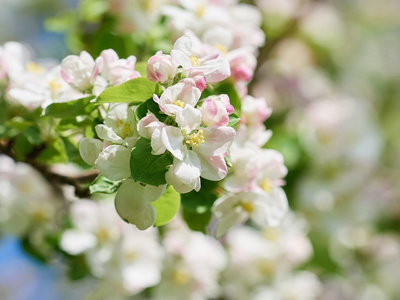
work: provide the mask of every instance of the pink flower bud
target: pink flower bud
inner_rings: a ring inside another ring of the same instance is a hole
[[[216,97],[211,96],[204,101],[202,106],[200,109],[202,116],[202,121],[205,125],[210,126],[226,126],[229,122],[229,115],[225,106],[223,102]]]
[[[148,60],[147,70],[147,75],[148,79],[154,82],[161,83],[165,83],[174,77],[176,73],[176,68],[172,64],[170,56],[164,54],[160,51],[153,56]]]
[[[193,79],[195,82],[197,88],[202,92],[206,87],[206,83],[207,85],[206,79],[202,72],[198,72],[194,73],[192,71],[189,77]]]
[[[253,76],[256,65],[256,59],[254,55],[250,52],[245,49],[237,49],[229,53],[229,59],[231,71],[231,75],[234,81],[243,81],[247,82],[251,80]]]

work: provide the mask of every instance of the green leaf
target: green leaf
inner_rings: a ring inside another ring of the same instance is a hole
[[[147,115],[148,110],[147,105],[147,101],[138,106],[135,111],[135,118],[137,122],[141,119]]]
[[[38,162],[45,164],[64,163],[66,163],[68,160],[63,143],[60,139],[54,139],[56,140],[49,141],[46,146],[46,150],[45,148],[39,155],[38,158]]]
[[[27,140],[26,136],[22,135],[19,135],[16,139],[14,144],[13,147],[17,157],[17,160],[24,160],[27,155],[33,150],[34,146]]]
[[[92,95],[87,97],[67,102],[53,103],[46,107],[44,111],[44,116],[59,118],[70,118],[81,115],[87,115],[91,113],[95,109],[95,105],[91,104],[90,101],[96,97]]]
[[[191,230],[198,231],[205,233],[206,233],[206,228],[208,225],[211,219],[211,211],[208,211],[202,214],[195,213],[187,209],[183,209],[183,218]]]
[[[218,190],[219,182],[211,181],[201,178],[201,188],[199,192],[193,191],[181,195],[182,202],[182,206],[187,210],[192,212],[196,214],[202,214],[210,210],[213,204],[218,197]]]
[[[239,123],[240,119],[240,118],[237,114],[233,113],[230,115],[229,116],[229,122],[227,126],[233,127],[237,127],[235,125]]]
[[[180,206],[181,202],[181,198],[179,193],[175,191],[172,186],[168,186],[164,194],[160,198],[150,204],[155,208],[157,217],[156,216],[155,226],[161,226],[166,224],[173,219],[174,216],[178,213]]]
[[[100,193],[111,194],[116,192],[122,183],[122,181],[113,181],[101,175],[100,175],[90,184],[89,189],[90,193]]]
[[[147,105],[147,109],[153,114],[154,114],[159,121],[164,122],[167,118],[168,116],[161,112],[161,111],[158,104],[152,99],[150,99],[146,101]]]
[[[165,175],[167,171],[167,166],[171,165],[173,161],[173,157],[166,151],[163,155],[155,155],[151,154],[152,150],[150,140],[141,137],[136,144],[131,153],[130,166],[131,171],[131,175],[134,180],[156,186],[166,184]]]
[[[43,139],[42,139],[40,130],[38,126],[34,125],[32,126],[30,126],[25,129],[24,134],[26,137],[29,143],[33,144],[34,145],[38,145],[42,143],[43,143]]]
[[[158,84],[151,81],[144,77],[137,77],[139,78],[132,79],[118,86],[106,88],[99,96],[96,103],[132,103],[136,105],[140,104],[149,99],[153,97],[153,94],[157,93],[158,89],[159,89]]]

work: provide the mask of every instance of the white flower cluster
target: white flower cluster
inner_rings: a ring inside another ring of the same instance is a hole
[[[83,255],[91,273],[100,281],[96,288],[103,298],[109,297],[120,298],[140,294],[144,289],[152,287],[147,294],[153,299],[190,299],[203,300],[221,297],[231,300],[247,298],[252,299],[263,299],[262,295],[270,293],[276,300],[290,296],[294,299],[316,299],[320,291],[320,283],[314,275],[307,272],[298,272],[291,275],[294,269],[309,258],[313,252],[307,236],[307,227],[305,221],[292,213],[286,217],[281,228],[271,228],[265,227],[260,231],[247,226],[237,227],[227,234],[222,244],[213,238],[188,229],[184,222],[178,218],[166,226],[162,236],[155,230],[150,228],[145,231],[141,231],[121,221],[117,214],[110,208],[113,204],[111,199],[104,199],[101,203],[80,199],[71,203],[70,209],[72,228],[65,230],[60,241],[60,248],[71,255]]]
[[[238,130],[237,136],[230,150],[232,165],[232,171],[225,179],[223,185],[226,192],[215,202],[212,209],[217,219],[217,223],[214,229],[217,236],[221,236],[233,225],[244,222],[249,218],[260,226],[278,226],[288,209],[288,205],[286,195],[281,186],[285,182],[281,179],[286,175],[287,170],[283,163],[283,156],[275,150],[261,148],[269,139],[271,132],[266,130],[263,122],[267,119],[271,112],[264,98],[254,98],[246,95],[242,102],[242,118]]]
[[[56,222],[55,217],[61,208],[61,202],[51,189],[51,186],[40,173],[28,164],[21,162],[16,162],[8,156],[1,154],[0,157],[0,230],[5,233],[15,235],[20,237],[24,237],[34,231],[37,239],[47,232],[53,230]]]
[[[55,61],[49,60],[33,61],[33,56],[28,47],[16,42],[6,42],[0,49],[0,81],[4,82],[7,86],[7,98],[15,101],[30,109],[34,109],[40,106],[43,108],[54,102],[63,102],[91,95],[99,95],[106,87],[118,85],[126,81],[141,76],[135,69],[136,59],[133,55],[125,59],[120,59],[114,50],[110,49],[103,51],[95,61],[87,51],[82,51],[79,56],[71,55],[67,57],[59,65]]]

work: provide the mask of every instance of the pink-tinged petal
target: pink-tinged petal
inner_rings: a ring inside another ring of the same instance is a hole
[[[218,181],[226,177],[228,171],[227,168],[225,161],[222,155],[219,155],[211,157],[205,157],[199,153],[198,157],[199,156],[201,163],[201,177],[202,177],[208,180],[214,181]]]
[[[157,118],[153,115],[148,115],[150,116],[143,117],[139,122],[137,126],[137,128],[139,135],[145,137],[143,138],[151,139],[151,136],[155,128],[158,127],[163,126],[163,123],[159,122]]]
[[[194,106],[196,105],[201,95],[201,91],[197,88],[196,89],[196,84],[194,80],[190,78],[185,78],[179,82],[179,84],[183,83],[184,84],[181,91],[178,96],[179,100],[183,101],[186,104],[190,104],[188,105]]]
[[[60,71],[62,79],[67,83],[69,84],[72,83],[72,79],[71,78],[67,72],[65,70],[61,69]]]
[[[186,130],[188,133],[199,126],[201,122],[201,112],[197,109],[189,105],[187,105],[179,112],[178,112],[175,119],[178,125]]]
[[[90,78],[90,82],[93,84],[96,78],[99,74],[100,73],[102,68],[103,68],[104,62],[104,61],[103,57],[98,57],[95,62],[95,64],[93,68],[92,74]]]
[[[160,102],[160,98],[155,94],[153,96],[153,101],[157,103],[158,104],[160,109],[163,113],[167,114],[167,110],[164,107]]]
[[[222,57],[215,58],[217,59],[207,61],[194,69],[200,71],[204,74],[204,75],[207,80],[207,82],[212,84],[213,83],[219,82],[225,79],[231,75],[230,67],[229,63],[227,59]]]
[[[203,129],[204,143],[199,145],[198,150],[201,153],[205,156],[212,156],[221,155],[227,152],[235,137],[236,133],[234,129],[230,127],[224,126],[219,127],[208,127]]]
[[[169,126],[167,126],[163,128],[161,139],[164,146],[173,156],[180,160],[183,160],[184,156],[183,136],[180,128]]]

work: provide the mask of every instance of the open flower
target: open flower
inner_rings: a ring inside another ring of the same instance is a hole
[[[97,58],[95,62],[90,54],[83,50],[79,56],[74,55],[70,55],[63,59],[61,66],[61,75],[64,80],[73,87],[82,92],[89,90],[92,88],[99,73],[103,65],[103,58],[101,57]]]
[[[158,103],[161,111],[166,114],[172,116],[176,115],[180,111],[187,105],[195,106],[200,98],[201,92],[196,86],[195,80],[188,78],[182,80],[177,84],[166,89],[163,93],[160,98],[156,95],[153,96],[153,100]]]
[[[213,52],[205,55],[193,53],[192,44],[192,39],[188,36],[184,36],[175,41],[174,48],[171,52],[171,57],[173,65],[177,67],[181,66],[186,74],[191,78],[191,74],[196,75],[200,73],[206,78],[207,83],[215,83],[221,81],[230,76],[230,69],[228,60],[218,51]]]

